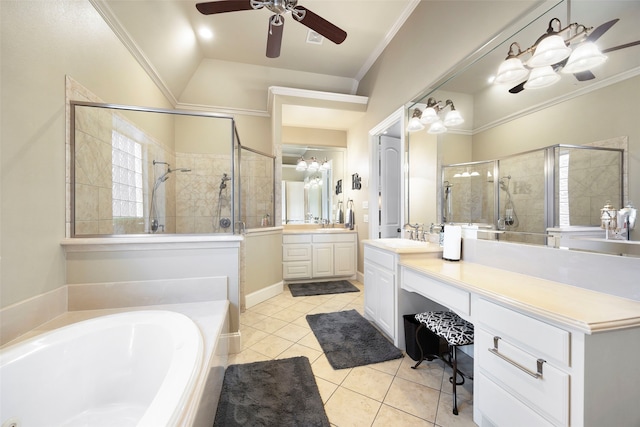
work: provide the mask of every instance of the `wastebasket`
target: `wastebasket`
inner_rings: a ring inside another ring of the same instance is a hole
[[[447,351],[447,342],[439,337],[425,327],[420,328],[417,336],[416,336],[420,323],[415,318],[415,314],[403,315],[404,323],[406,353],[415,361],[420,361],[421,357],[420,347],[418,345],[418,340],[422,348],[425,359],[429,355],[439,356]]]

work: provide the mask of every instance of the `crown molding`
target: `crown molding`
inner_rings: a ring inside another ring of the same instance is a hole
[[[523,117],[570,100],[606,87],[640,75],[640,67],[637,67],[608,78],[603,79],[586,87],[579,89],[567,94],[556,97],[514,113],[500,119],[474,129],[472,133],[474,135]]]
[[[420,4],[420,0],[411,0],[400,16],[395,22],[391,29],[387,33],[384,38],[371,53],[368,58],[355,76],[356,83],[357,81],[359,85],[360,80],[362,79],[377,60],[400,29],[404,24],[416,7]],[[357,88],[357,85],[354,89],[354,92]]]
[[[122,25],[106,2],[103,0],[88,0],[102,17],[107,24],[121,41],[138,62],[170,103],[175,106],[178,101],[152,64]]]

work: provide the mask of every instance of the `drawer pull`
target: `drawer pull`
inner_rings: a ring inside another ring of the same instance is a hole
[[[542,378],[543,370],[543,364],[546,361],[542,359],[537,359],[537,372],[534,372],[514,361],[503,354],[499,353],[498,346],[498,341],[502,338],[498,336],[494,336],[493,340],[494,342],[494,347],[487,350],[492,353],[507,362],[526,373],[534,378]]]

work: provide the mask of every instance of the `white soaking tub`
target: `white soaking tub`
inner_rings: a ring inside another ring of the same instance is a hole
[[[6,348],[0,352],[0,426],[146,426],[153,427],[178,425],[193,389],[203,360],[203,339],[197,326],[190,318],[175,312],[150,310],[129,312],[99,317],[60,328]]]

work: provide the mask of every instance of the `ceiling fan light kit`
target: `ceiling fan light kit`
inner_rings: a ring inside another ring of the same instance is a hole
[[[207,15],[248,10],[255,10],[266,8],[273,13],[269,20],[266,56],[270,58],[276,58],[280,56],[284,22],[284,14],[290,13],[293,18],[316,33],[336,44],[342,43],[348,37],[346,32],[303,6],[297,6],[298,0],[218,0],[195,4],[197,9],[201,13]]]
[[[589,80],[596,77],[589,71],[605,62],[607,58],[597,47],[594,42],[616,23],[620,19],[615,19],[604,23],[596,28],[573,23],[562,29],[561,22],[558,18],[553,18],[549,23],[546,33],[539,37],[533,45],[523,51],[516,41],[510,45],[507,57],[499,66],[494,82],[496,84],[513,84],[520,81],[521,83],[510,89],[509,93],[518,93],[524,89],[532,89],[550,86],[560,80],[558,73],[573,74],[580,81]],[[526,55],[531,55],[527,61],[522,60]]]

